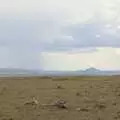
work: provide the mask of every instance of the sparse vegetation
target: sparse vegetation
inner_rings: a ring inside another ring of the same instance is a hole
[[[119,97],[120,89],[120,76],[99,77],[80,76],[82,77],[22,77],[16,78],[18,77],[11,78],[13,77],[0,78],[0,120],[55,120],[74,120],[72,119],[79,120],[115,120],[120,118],[119,112],[120,108],[120,95]]]

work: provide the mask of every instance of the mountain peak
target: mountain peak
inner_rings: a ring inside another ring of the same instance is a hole
[[[84,71],[87,72],[100,72],[100,70],[93,67],[89,67],[91,68],[88,68]]]

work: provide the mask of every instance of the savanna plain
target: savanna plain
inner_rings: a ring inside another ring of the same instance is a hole
[[[0,120],[120,120],[120,76],[89,76],[67,77],[51,77],[45,76],[43,77],[1,77],[0,80]]]

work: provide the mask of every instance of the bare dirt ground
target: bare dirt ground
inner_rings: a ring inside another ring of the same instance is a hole
[[[32,77],[26,78],[22,77],[6,78],[0,78],[0,120],[120,120],[120,76],[113,76],[109,77],[56,77]],[[65,104],[66,108],[61,108],[57,106],[52,105],[57,101],[61,100],[65,102]]]

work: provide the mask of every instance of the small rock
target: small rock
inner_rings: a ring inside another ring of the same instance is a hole
[[[25,102],[25,105],[38,105],[39,103],[37,99],[36,100],[34,96],[32,100],[32,101]]]
[[[76,108],[76,111],[80,112],[78,111],[87,112],[90,110],[87,108]]]
[[[55,106],[59,108],[67,109],[66,102],[67,101],[62,100],[58,100],[54,103],[54,107]]]
[[[80,96],[80,93],[78,92],[77,91],[76,96]]]
[[[57,85],[57,89],[62,89],[62,86],[61,85]]]
[[[76,108],[76,111],[81,111],[81,108]]]

